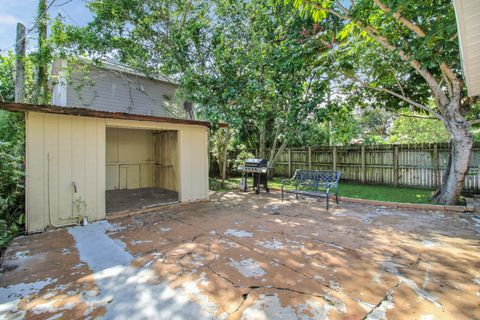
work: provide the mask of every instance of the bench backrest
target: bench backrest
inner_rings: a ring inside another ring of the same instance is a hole
[[[293,179],[300,183],[309,181],[319,183],[317,182],[325,183],[323,182],[329,183],[333,183],[337,186],[341,175],[341,171],[323,170],[312,170],[296,169]]]

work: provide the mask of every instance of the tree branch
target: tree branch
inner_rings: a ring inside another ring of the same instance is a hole
[[[480,119],[475,119],[477,120],[472,120],[468,122],[468,125],[472,126],[473,125],[479,124],[480,123]]]
[[[438,91],[439,83],[429,71],[423,68],[422,64],[417,60],[410,56],[403,50],[390,43],[386,37],[382,35],[377,29],[370,25],[365,25],[362,21],[354,20],[350,12],[336,0],[335,5],[345,14],[341,14],[329,8],[324,8],[317,3],[306,0],[304,1],[315,8],[335,15],[341,19],[353,21],[357,26],[365,31],[371,38],[375,40],[385,48],[392,52],[396,52],[400,58],[411,66],[424,78],[433,94],[437,93],[437,100],[442,107],[446,107],[449,103],[449,99],[442,90]],[[445,73],[449,76],[455,75],[448,66],[444,63],[442,63]],[[424,34],[423,30],[420,34]]]
[[[409,98],[388,89],[368,86],[366,87],[375,90],[385,92],[398,98],[412,105],[413,106],[430,113],[434,116],[439,120],[446,124],[446,122],[444,118],[438,113],[432,109],[428,107],[410,99]]]
[[[401,15],[399,10],[395,11],[397,12],[392,12],[392,9],[387,6],[384,4],[379,0],[374,0],[375,4],[383,11],[388,14],[390,14],[391,13],[394,18],[407,28],[415,33],[419,36],[425,38],[426,34],[420,27],[415,24],[410,20]]]

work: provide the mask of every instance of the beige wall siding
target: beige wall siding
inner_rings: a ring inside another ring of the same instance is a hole
[[[206,199],[208,199],[208,128],[204,126],[173,124],[144,121],[131,121],[125,120],[107,119],[106,122],[107,127],[132,128],[158,130],[175,130],[179,133],[177,137],[179,150],[178,154],[179,168],[179,193],[180,201],[185,202]]]
[[[50,223],[49,213],[51,213],[53,225],[63,225],[73,221],[69,218],[77,214],[73,207],[74,196],[85,201],[86,207],[82,209],[81,214],[85,214],[91,221],[105,218],[106,162],[106,128],[118,128],[156,130],[175,130],[178,135],[178,186],[181,202],[208,199],[208,129],[204,126],[172,124],[142,121],[99,119],[89,117],[58,115],[33,112],[28,112],[26,120],[26,189],[27,232],[43,231]],[[77,194],[73,193],[73,181],[77,186]]]
[[[107,163],[106,172],[106,189],[109,190],[154,187],[153,176],[154,159],[153,150],[153,136],[151,130],[107,128],[106,135],[106,159]]]
[[[84,73],[73,73],[70,81],[66,87],[66,106],[87,107],[91,107],[97,110],[119,112],[170,117],[186,117],[185,111],[182,108],[177,106],[176,97],[175,98],[176,85],[169,83],[111,70],[92,67],[88,73],[89,80],[82,80],[86,77]]]
[[[105,120],[92,118],[48,114],[29,112],[27,116],[26,125],[27,130],[26,141],[26,192],[27,228],[29,232],[41,231],[50,224],[50,214],[54,225],[63,225],[73,221],[71,217],[78,214],[73,204],[74,199],[81,199],[87,206],[82,206],[80,214],[85,215],[91,220],[96,220],[105,218]],[[77,193],[74,194],[73,181],[77,186]]]
[[[180,170],[181,192],[181,201],[193,201],[208,198],[208,132],[205,127],[200,130],[182,130],[179,135],[180,157]]]
[[[178,133],[175,131],[163,131],[155,133],[155,185],[156,187],[173,191],[178,191],[179,179],[178,148]]]

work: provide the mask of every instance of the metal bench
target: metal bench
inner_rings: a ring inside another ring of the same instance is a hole
[[[326,208],[329,209],[329,197],[334,191],[336,203],[338,204],[338,187],[341,171],[308,170],[299,170],[301,169],[295,171],[294,176],[290,179],[286,179],[282,180],[282,203],[284,200],[284,193],[292,193],[296,195],[296,199],[298,199],[299,195],[314,197],[326,197]],[[295,186],[295,190],[285,190],[285,185],[290,185],[293,183]]]

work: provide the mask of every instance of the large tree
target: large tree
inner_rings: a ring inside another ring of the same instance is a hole
[[[196,1],[175,0],[171,2],[124,0],[96,0],[88,4],[94,15],[93,22],[82,28],[67,26],[57,21],[53,28],[53,39],[64,54],[86,54],[91,57],[109,56],[151,74],[160,72],[180,76],[180,93],[186,99],[197,104],[199,115],[213,122],[225,121],[234,129],[248,130],[258,136],[260,155],[269,159],[273,165],[284,148],[301,130],[306,118],[313,114],[323,98],[324,88],[322,61],[317,59],[317,53],[325,48],[325,42],[310,36],[319,28],[310,17],[300,17],[293,8],[280,5],[271,7],[269,0],[237,1],[224,0]],[[215,153],[223,156],[221,170],[224,176],[228,140],[232,135],[227,132],[219,139],[224,142],[223,152]],[[270,147],[270,155],[266,155],[266,148]]]
[[[452,2],[445,0],[418,0],[414,1],[382,0],[320,1],[308,0],[292,2],[305,14],[311,15],[319,21],[332,16],[343,22],[343,29],[337,36],[338,43],[333,47],[330,54],[333,58],[338,75],[337,83],[348,86],[356,101],[365,99],[378,106],[390,107],[394,104],[400,108],[410,107],[437,119],[443,123],[451,138],[452,147],[449,164],[439,189],[434,198],[439,203],[452,204],[456,203],[462,190],[465,176],[468,171],[473,140],[470,126],[478,121],[473,107],[479,97],[468,97],[462,77],[455,17]]]

